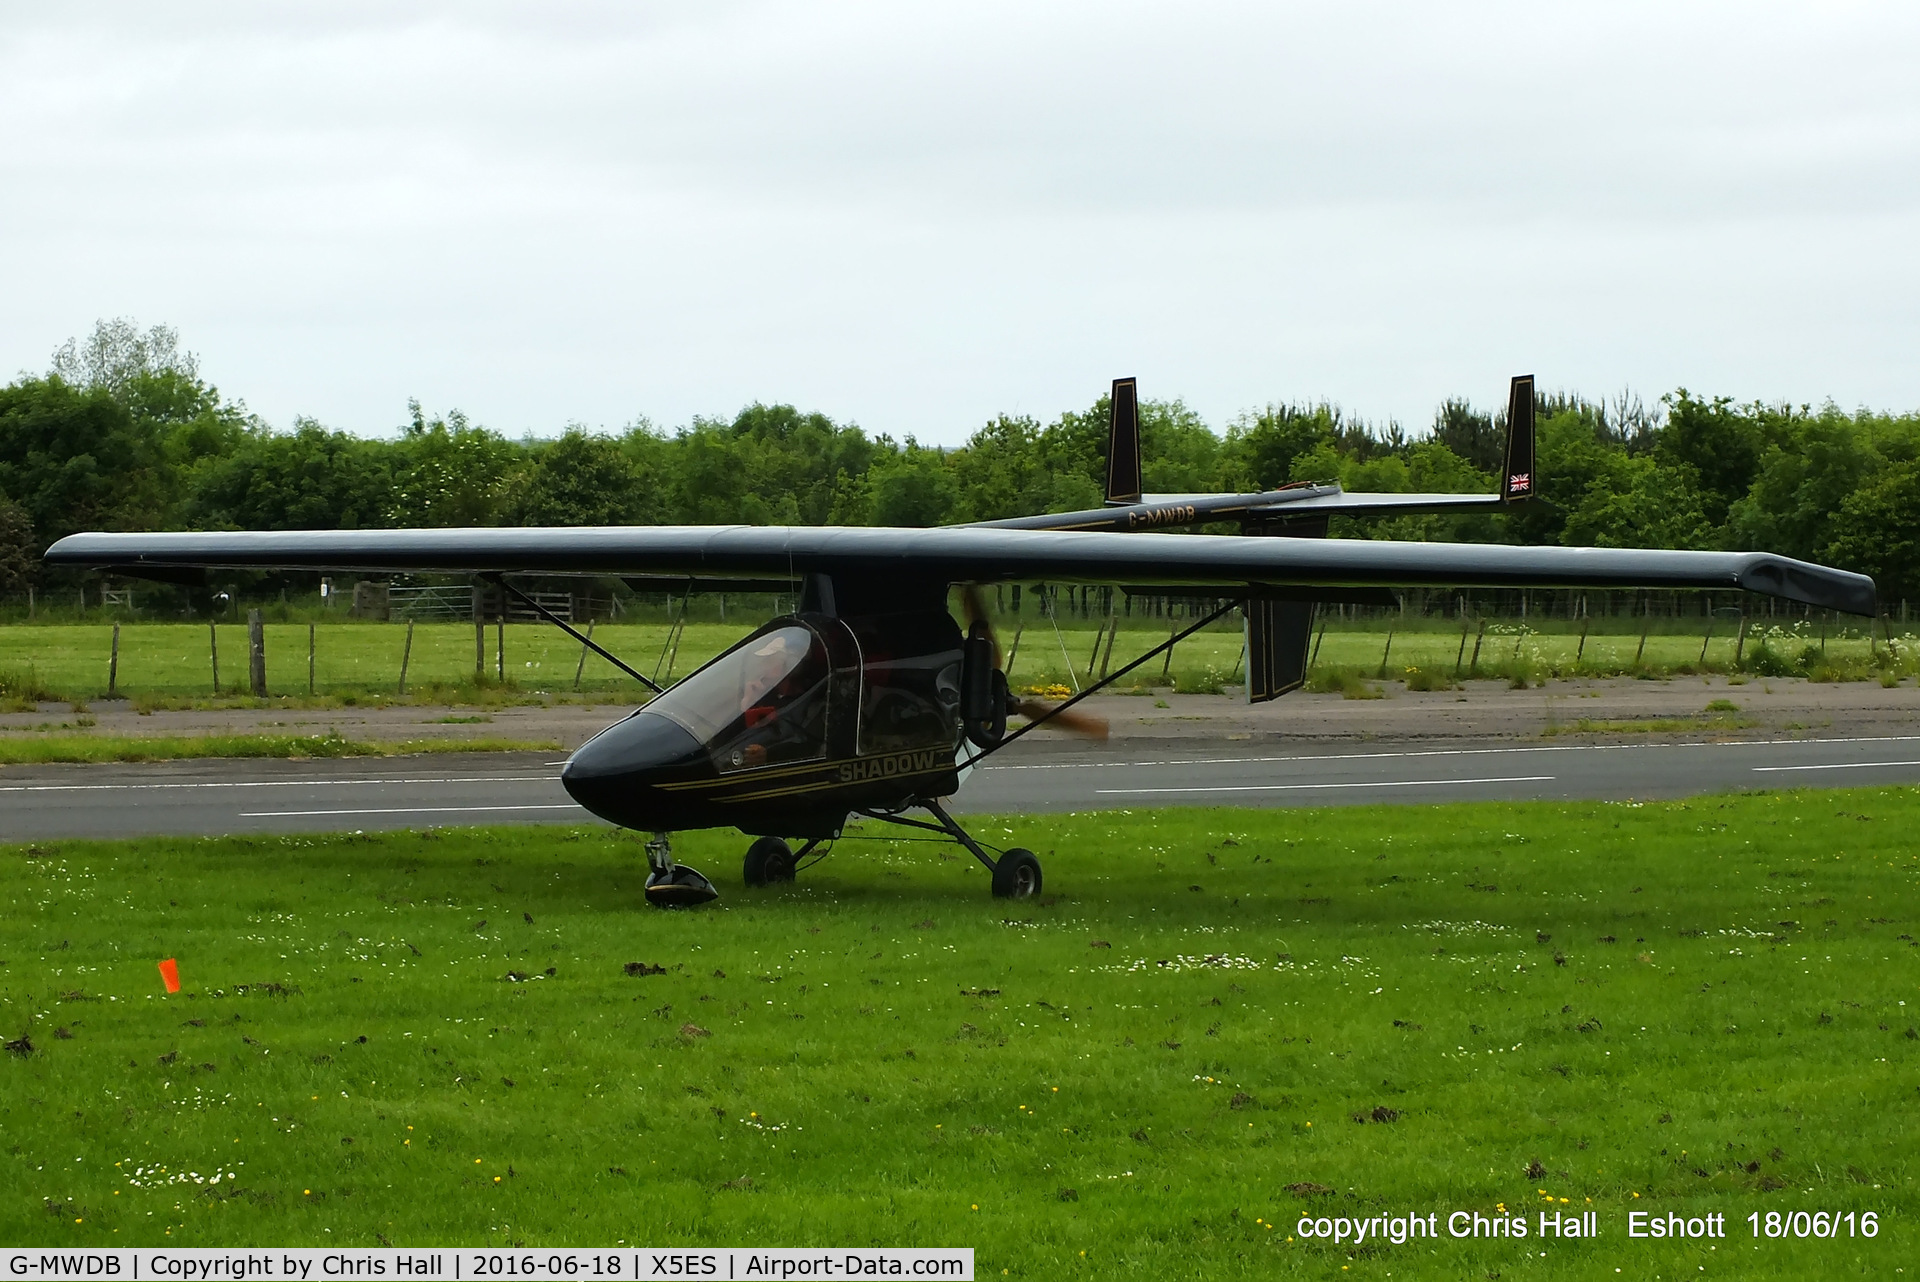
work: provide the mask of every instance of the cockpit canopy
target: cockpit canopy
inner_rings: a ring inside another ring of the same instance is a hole
[[[953,750],[959,739],[960,634],[949,615],[904,615],[851,621],[812,615],[777,619],[657,697],[646,709],[671,719],[701,742],[722,774],[767,766],[932,747]]]

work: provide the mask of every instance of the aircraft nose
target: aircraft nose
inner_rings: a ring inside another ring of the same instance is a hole
[[[593,813],[616,823],[631,824],[630,810],[637,790],[649,782],[648,776],[662,769],[703,763],[706,758],[696,737],[664,716],[640,711],[598,733],[573,753],[561,771],[561,782],[578,803]]]

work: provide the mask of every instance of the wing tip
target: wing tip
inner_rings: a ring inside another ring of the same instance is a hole
[[[1741,568],[1737,577],[1741,588],[1793,600],[1808,605],[1866,617],[1878,616],[1877,587],[1869,576],[1812,564],[1791,558],[1768,554],[1754,554]]]

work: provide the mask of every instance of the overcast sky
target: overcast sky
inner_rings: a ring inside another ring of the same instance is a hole
[[[106,316],[175,326],[214,382],[281,427],[299,413],[367,434],[393,431],[410,396],[511,433],[731,414],[751,400],[787,401],[880,431],[954,444],[997,411],[1050,416],[1094,401],[1114,375],[1137,375],[1144,396],[1182,398],[1218,427],[1266,401],[1329,397],[1357,415],[1422,428],[1449,393],[1496,405],[1512,372],[1599,397],[1630,387],[1920,410],[1920,6],[1901,4],[988,3],[394,4],[29,4],[0,2],[0,373],[46,369],[52,348]]]

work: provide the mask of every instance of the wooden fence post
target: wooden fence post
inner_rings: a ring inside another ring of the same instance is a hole
[[[264,698],[266,694],[266,675],[264,645],[263,613],[257,608],[248,611],[249,681],[251,694],[257,698]]]
[[[117,672],[120,637],[120,624],[116,621],[113,626],[110,656],[108,698],[117,698]]]
[[[1391,625],[1388,630],[1382,658],[1377,679],[1385,679],[1391,647],[1395,632]]]
[[[497,679],[503,686],[505,668],[504,647],[505,599],[503,594],[500,612],[496,615],[496,657]]]
[[[210,654],[213,684],[213,691],[216,697],[220,692],[220,685],[218,667],[217,640],[217,626],[211,619],[209,624],[210,636]]]
[[[398,694],[402,696],[406,695],[406,686],[415,621],[409,617],[403,650],[403,654],[398,683]]]
[[[1456,657],[1456,663],[1452,676],[1457,679],[1460,675],[1465,654],[1466,645],[1471,626],[1469,621],[1465,621],[1464,608],[1462,612],[1463,622],[1463,628],[1459,646]]]
[[[475,670],[474,679],[476,686],[482,681],[484,673],[485,647],[484,633],[485,611],[485,599],[482,588],[477,584],[472,588],[472,611],[475,630]]]
[[[309,653],[308,660],[309,696],[314,695],[316,691],[315,680],[316,632],[316,626],[310,622],[309,629]]]
[[[577,692],[581,687],[585,663],[590,652],[587,645],[583,644],[574,682],[573,689]],[[586,640],[591,641],[594,628],[594,621],[590,613],[587,625]]]
[[[1482,617],[1476,636],[1469,666],[1469,674],[1477,674],[1478,659],[1482,646],[1487,625],[1486,619]]]

